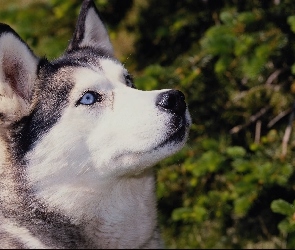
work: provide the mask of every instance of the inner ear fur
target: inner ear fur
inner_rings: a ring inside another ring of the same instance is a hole
[[[37,68],[39,60],[33,53],[26,43],[22,40],[14,30],[5,24],[0,24],[0,125],[15,121],[28,114],[33,96],[33,90],[36,78],[37,78]]]
[[[70,51],[85,47],[89,47],[103,51],[104,51],[111,56],[115,55],[114,54],[113,47],[110,40],[107,30],[101,19],[100,15],[93,1],[91,0],[84,0],[82,4],[80,12],[78,18],[73,36],[68,46],[67,51],[70,52]]]

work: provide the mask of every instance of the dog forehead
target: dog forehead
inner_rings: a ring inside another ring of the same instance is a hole
[[[124,80],[124,75],[127,75],[127,70],[119,63],[113,60],[109,59],[101,59],[99,65],[99,69],[95,68],[89,68],[85,67],[77,68],[74,72],[75,85],[79,88],[87,88],[96,87],[103,88],[110,87],[110,83],[113,87],[117,84],[121,84]]]
[[[107,78],[108,78],[115,81],[116,80],[124,78],[124,74],[125,76],[127,74],[127,70],[124,68],[122,64],[117,61],[116,61],[109,59],[102,59],[100,62],[100,66],[102,71],[103,71]]]

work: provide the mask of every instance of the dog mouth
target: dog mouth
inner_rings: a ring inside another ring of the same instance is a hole
[[[177,144],[185,140],[186,132],[188,128],[190,125],[189,121],[183,116],[174,115],[169,121],[165,139],[158,144],[154,149],[156,150],[165,146],[169,144]]]

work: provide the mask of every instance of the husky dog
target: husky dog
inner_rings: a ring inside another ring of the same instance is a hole
[[[155,188],[155,180],[152,165],[180,150],[186,142],[191,122],[184,96],[180,91],[172,90],[141,91],[134,88],[130,75],[120,62],[115,59],[109,37],[92,0],[84,0],[73,36],[64,54],[59,58],[50,62],[37,57],[15,31],[5,24],[0,24],[0,248],[159,248],[163,247],[157,224]]]

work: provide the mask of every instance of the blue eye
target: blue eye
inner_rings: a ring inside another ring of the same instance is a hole
[[[91,105],[95,103],[96,102],[101,100],[101,96],[96,92],[92,91],[87,91],[79,100],[77,103],[77,105],[80,104],[87,105]]]

